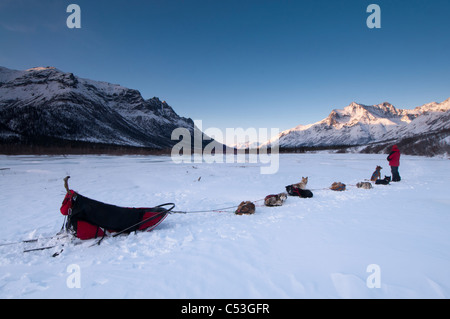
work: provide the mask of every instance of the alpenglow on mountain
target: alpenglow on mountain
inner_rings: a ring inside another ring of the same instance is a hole
[[[195,125],[191,119],[181,117],[166,103],[155,97],[145,100],[137,90],[130,89],[119,85],[79,78],[70,73],[63,72],[53,67],[42,67],[19,71],[0,67],[0,142],[34,143],[49,139],[142,147],[157,149],[168,149],[178,142],[171,140],[171,134],[174,129],[181,127],[193,132]]]
[[[266,147],[278,142],[281,148],[352,145],[362,145],[370,143],[407,138],[435,132],[442,132],[450,129],[450,98],[441,103],[432,102],[415,108],[411,110],[395,108],[392,104],[386,102],[376,105],[362,105],[354,102],[342,109],[334,109],[327,118],[313,124],[298,126],[283,132],[260,147]]]

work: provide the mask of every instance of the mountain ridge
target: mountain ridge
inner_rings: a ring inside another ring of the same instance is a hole
[[[407,138],[432,132],[437,132],[450,129],[450,97],[441,103],[433,102],[422,105],[410,110],[397,108],[392,104],[385,102],[375,105],[366,105],[354,102],[341,109],[333,109],[327,117],[315,123],[306,125],[300,125],[282,132],[277,136],[264,143],[259,147],[270,147],[278,143],[280,148],[316,147],[320,146],[325,147],[346,145],[353,146],[379,142],[387,140]]]
[[[145,100],[139,91],[110,83],[80,78],[71,73],[61,71],[53,67],[39,67],[21,71],[0,67],[0,139],[4,142],[26,142],[30,140],[57,139],[87,143],[94,143],[162,149],[171,148],[177,141],[171,141],[171,133],[176,128],[183,127],[192,132],[196,129],[192,119],[179,116],[165,101],[161,101],[156,97]]]
[[[179,116],[170,105],[156,97],[144,99],[139,91],[111,83],[81,78],[53,67],[37,67],[22,71],[0,67],[0,144],[19,144],[32,145],[39,144],[64,146],[66,142],[70,145],[78,143],[84,147],[108,145],[130,148],[148,148],[158,150],[168,150],[179,142],[171,140],[172,132],[177,128],[186,128],[192,135],[197,128],[192,119]],[[388,102],[373,105],[369,105],[353,102],[341,109],[334,108],[327,117],[315,123],[297,126],[283,132],[266,142],[247,143],[243,146],[232,146],[236,148],[261,148],[272,147],[277,143],[282,150],[305,148],[331,148],[366,146],[366,150],[380,149],[375,144],[380,145],[407,139],[411,148],[418,148],[410,143],[435,145],[431,149],[438,149],[437,153],[449,152],[450,112],[450,97],[442,102],[432,102],[410,109],[400,109]],[[210,139],[205,137],[204,144],[209,143]]]

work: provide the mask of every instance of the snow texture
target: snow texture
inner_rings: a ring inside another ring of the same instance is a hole
[[[69,187],[88,197],[121,206],[153,206],[168,202],[176,203],[176,210],[192,212],[237,206],[243,200],[257,201],[256,214],[239,216],[230,209],[220,212],[172,214],[160,225],[152,231],[105,239],[100,246],[89,247],[93,240],[77,245],[66,245],[59,257],[50,257],[61,248],[23,253],[25,249],[47,244],[25,243],[0,246],[0,298],[310,298],[450,298],[450,201],[448,197],[449,159],[402,156],[400,170],[403,181],[389,185],[375,185],[371,190],[359,189],[353,185],[370,177],[377,164],[383,166],[382,175],[391,175],[384,155],[315,153],[317,154],[280,154],[280,170],[274,175],[260,175],[260,163],[175,163],[165,156],[0,156],[0,244],[40,237],[52,236],[60,230],[63,220],[59,210],[64,194],[62,178],[70,174]],[[261,200],[267,195],[283,192],[286,185],[299,182],[302,176],[309,176],[308,188],[313,191],[315,197],[308,199],[289,197],[283,207],[264,207]],[[369,288],[373,265],[379,269],[379,288]],[[348,189],[342,193],[327,189],[335,181],[346,183]],[[78,269],[80,288],[69,288],[74,269]]]

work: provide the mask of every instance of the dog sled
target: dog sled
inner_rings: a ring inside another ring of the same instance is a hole
[[[115,206],[91,199],[69,189],[67,181],[68,177],[64,178],[65,186],[67,192],[63,201],[60,211],[67,219],[64,226],[67,231],[71,232],[79,239],[84,240],[98,238],[103,238],[108,232],[114,236],[125,233],[129,233],[137,231],[150,231],[163,222],[163,221],[175,206],[175,204],[171,203],[164,204],[153,207],[132,208]]]

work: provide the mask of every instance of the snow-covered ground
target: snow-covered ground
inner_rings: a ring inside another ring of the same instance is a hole
[[[280,169],[275,175],[261,175],[259,163],[173,163],[169,157],[153,156],[0,156],[0,244],[39,237],[50,237],[59,231],[63,222],[59,209],[64,196],[63,177],[70,174],[69,187],[88,197],[120,206],[151,206],[174,201],[177,210],[196,211],[236,206],[243,200],[257,201],[267,195],[285,191],[285,186],[300,181],[302,176],[309,176],[308,188],[313,190],[314,197],[309,199],[289,197],[283,207],[265,208],[259,200],[254,215],[238,216],[230,208],[224,212],[172,214],[153,231],[105,239],[100,246],[87,247],[93,242],[66,246],[58,257],[50,257],[60,249],[23,253],[23,249],[37,247],[33,242],[0,246],[0,298],[450,298],[450,203],[448,188],[450,165],[449,159],[402,156],[400,171],[403,181],[386,186],[377,185],[371,190],[358,189],[353,185],[370,177],[377,164],[383,166],[382,175],[391,175],[384,155],[338,154],[280,154]],[[336,192],[326,189],[335,181],[346,183],[349,188],[344,192]],[[80,288],[69,288],[79,282]]]

